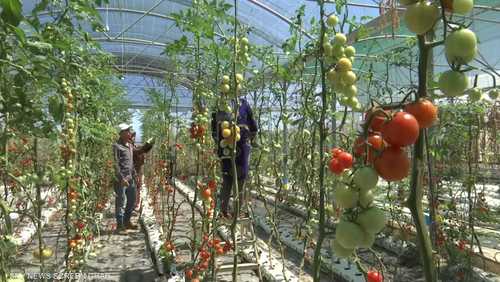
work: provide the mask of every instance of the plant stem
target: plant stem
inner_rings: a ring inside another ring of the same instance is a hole
[[[320,139],[319,144],[320,163],[319,170],[319,190],[320,194],[319,199],[319,215],[318,238],[316,248],[314,254],[314,261],[313,278],[315,282],[320,281],[321,255],[322,244],[325,237],[325,188],[324,186],[325,170],[324,143],[326,138],[325,133],[325,119],[328,106],[326,88],[325,69],[325,65],[323,57],[324,50],[323,49],[323,45],[325,30],[324,16],[325,14],[323,1],[319,1],[320,9],[320,21],[321,25],[320,40],[320,55],[321,53],[320,61],[321,77],[322,89],[321,94],[322,108],[320,117],[319,132]]]
[[[437,281],[435,265],[433,259],[433,251],[429,233],[425,225],[422,201],[423,196],[424,156],[424,136],[423,131],[421,129],[419,137],[414,147],[412,172],[410,186],[410,195],[407,202],[414,221],[417,233],[417,240],[420,247],[420,253],[423,263],[425,277],[427,282],[433,282]],[[419,82],[417,95],[416,99],[422,98],[427,96],[427,74],[429,62],[430,48],[425,44],[425,35],[418,35],[418,44],[420,53],[419,62]]]

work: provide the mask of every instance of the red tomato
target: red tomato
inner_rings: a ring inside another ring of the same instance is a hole
[[[216,191],[215,190],[217,186],[217,182],[213,179],[212,179],[208,182],[208,186],[212,191]]]
[[[231,242],[227,241],[226,241],[224,246],[223,248],[225,252],[226,250],[226,252],[232,249],[232,247]]]
[[[211,198],[211,190],[209,189],[204,189],[202,192],[202,197],[207,200],[210,198]]]
[[[199,137],[203,136],[205,132],[205,128],[202,126],[198,126],[197,133],[197,137]]]
[[[430,100],[422,99],[418,101],[407,105],[406,104],[405,111],[411,114],[415,117],[419,124],[420,128],[427,128],[431,127],[433,123],[437,120],[438,116],[438,109]]]
[[[345,169],[337,158],[335,158],[331,160],[329,164],[329,168],[331,172],[336,174],[339,175],[345,170],[343,169]]]
[[[201,251],[200,254],[201,258],[205,260],[208,260],[210,257],[210,253],[206,251]]]
[[[216,253],[219,255],[221,255],[225,253],[223,248],[219,247],[221,248],[217,248],[216,250]]]
[[[208,269],[209,265],[208,261],[206,261],[202,262],[199,266],[200,270],[204,270]]]
[[[383,281],[383,277],[380,272],[371,270],[370,269],[367,273],[367,281],[370,282],[381,282]]]
[[[193,274],[193,271],[190,269],[189,269],[185,271],[185,275],[187,279],[191,279]]]
[[[170,241],[166,241],[165,244],[165,250],[170,251],[172,251],[175,247]]]
[[[382,112],[378,112],[371,120],[369,127],[370,130],[374,132],[379,132],[381,131],[384,124],[387,120],[387,119],[386,115]],[[372,114],[369,110],[366,115],[365,117],[368,122],[370,115]],[[388,116],[390,115],[390,111],[386,110],[385,112],[387,115]]]
[[[70,200],[71,199],[77,199],[78,197],[78,192],[74,191],[70,191],[68,196]]]
[[[410,167],[410,162],[404,150],[398,147],[387,147],[382,153],[379,157],[374,160],[375,168],[378,174],[384,179],[388,181],[398,181],[403,179],[408,176]]]
[[[344,152],[343,152],[338,155],[338,160],[342,166],[342,167],[347,168],[351,168],[353,163],[353,157],[350,153]]]
[[[344,151],[340,148],[336,147],[334,148],[332,148],[331,153],[333,158],[337,157],[339,154],[343,152]]]
[[[408,113],[404,112],[397,112],[389,122],[385,123],[382,129],[382,135],[385,140],[391,145],[399,147],[406,146],[414,144],[417,140],[419,135],[419,125],[417,121],[414,116]]]

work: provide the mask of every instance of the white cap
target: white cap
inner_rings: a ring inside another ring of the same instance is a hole
[[[122,123],[117,126],[118,132],[120,132],[131,129],[132,125],[126,123]]]

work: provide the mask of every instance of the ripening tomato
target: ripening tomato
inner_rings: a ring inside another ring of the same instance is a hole
[[[344,170],[345,169],[337,158],[335,158],[330,161],[329,166],[330,171],[335,174],[340,175]]]
[[[200,282],[199,278],[194,278],[190,281],[193,282]]]
[[[383,277],[381,273],[377,271],[371,270],[370,269],[367,273],[367,281],[370,282],[381,282],[383,281]]]
[[[202,192],[202,197],[206,200],[208,200],[211,196],[211,190],[209,189],[204,189]]]
[[[340,153],[337,158],[339,159],[338,160],[344,169],[345,168],[351,168],[353,163],[353,157],[350,153],[344,152]]]
[[[365,141],[362,136],[358,137],[355,142],[354,149],[354,156],[359,157],[365,155],[366,151],[366,149],[367,143],[369,147],[368,152],[368,158],[367,158],[369,162],[373,162],[373,160],[377,155],[378,152],[382,150],[385,146],[385,143],[381,135],[377,134],[373,134],[368,137],[368,138],[365,143]]]
[[[199,266],[200,270],[204,270],[208,269],[209,265],[208,261],[203,261],[203,262],[199,264]]]
[[[443,5],[447,12],[448,11],[452,11],[453,9],[453,0],[443,0]]]
[[[415,117],[419,124],[420,128],[427,128],[431,127],[433,123],[437,120],[438,116],[438,109],[430,100],[422,99],[418,101],[407,105],[406,104],[405,111],[411,114]]]
[[[382,129],[382,135],[385,141],[390,144],[394,146],[401,147],[410,145],[414,144],[417,140],[419,135],[419,126],[418,122],[414,116],[406,112],[397,112],[389,122],[385,123]]]
[[[384,179],[388,181],[398,181],[403,179],[408,176],[410,167],[410,162],[404,150],[398,147],[391,146],[385,149],[380,156],[376,158],[374,163],[377,173]]]
[[[216,249],[216,253],[219,255],[221,255],[225,253],[223,248],[221,247]]]

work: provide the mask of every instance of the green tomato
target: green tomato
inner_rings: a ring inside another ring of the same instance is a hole
[[[345,96],[350,98],[349,103],[350,107],[354,109],[359,102],[356,97],[357,93],[357,88],[355,85],[351,85],[349,86],[344,88],[343,92]]]
[[[343,96],[341,97],[340,97],[339,101],[340,105],[344,106],[348,106],[349,102],[349,97]]]
[[[374,207],[367,209],[362,212],[358,215],[357,222],[362,228],[366,232],[373,234],[375,234],[379,232],[385,227],[387,220],[385,213],[381,209]]]
[[[358,102],[353,108],[352,106],[352,110],[355,112],[364,112],[364,110],[362,104]]]
[[[375,236],[376,235],[365,232],[364,231],[364,236],[363,240],[360,243],[359,247],[364,248],[371,248],[373,245],[375,241]]]
[[[359,201],[361,207],[366,208],[370,206],[374,200],[375,197],[372,190],[367,190],[359,193]]]
[[[225,83],[221,85],[221,92],[224,93],[228,93],[230,91],[230,87],[229,84],[225,84]]]
[[[469,87],[469,81],[465,74],[457,71],[450,70],[441,74],[438,82],[439,88],[445,96],[450,97],[455,97],[463,95],[465,90]]]
[[[339,207],[344,208],[352,208],[356,206],[358,199],[358,194],[357,192],[353,190],[348,188],[347,186],[343,184],[339,184],[335,190],[334,193],[334,198]]]
[[[353,97],[348,97],[347,106],[351,107],[352,108],[357,108],[359,103],[358,99],[356,97],[352,96]]]
[[[331,55],[336,58],[340,58],[344,57],[344,54],[345,50],[343,46],[336,44],[332,46],[332,51]]]
[[[341,46],[346,44],[347,40],[347,38],[345,34],[341,33],[337,33],[334,38],[334,43],[337,45],[341,45]]]
[[[491,90],[490,90],[488,94],[491,100],[492,99],[494,101],[499,98],[500,90],[498,89],[493,89]]]
[[[369,190],[375,189],[379,179],[377,172],[371,167],[367,166],[361,168],[357,170],[356,171],[353,176],[353,182],[356,187],[360,189],[361,192],[365,192]]]
[[[455,63],[464,64],[468,63],[473,60],[477,53],[477,38],[474,32],[468,29],[464,28],[463,29],[457,30],[448,35],[445,41],[445,52],[446,56],[450,62]]]
[[[330,69],[327,73],[327,77],[328,81],[332,83],[336,80],[337,74],[337,73],[334,68]]]
[[[239,83],[243,82],[244,77],[243,76],[242,74],[238,73],[236,75],[236,82]]]
[[[472,11],[474,3],[473,0],[453,0],[453,12],[456,13],[464,15]]]
[[[352,71],[346,71],[348,72],[344,72],[340,73],[340,80],[346,85],[352,85],[356,82],[357,78],[356,74]]]
[[[327,19],[326,24],[327,22],[327,25],[332,27],[338,24],[339,20],[337,16],[332,14],[333,15],[330,15]]]
[[[419,2],[408,6],[408,7],[404,16],[405,21],[407,26],[410,31],[419,35],[425,34],[427,32],[432,28],[437,21],[440,15],[438,7],[428,2]]]
[[[323,45],[323,49],[325,54],[331,56],[333,48],[333,46],[328,42],[324,42]]]
[[[334,239],[331,244],[332,246],[332,250],[335,256],[341,258],[346,258],[351,256],[354,251],[354,249],[352,248],[346,248],[341,245],[338,241],[339,240]]]
[[[473,88],[469,90],[468,93],[469,100],[472,102],[477,102],[481,100],[482,98],[482,93],[481,89],[477,88]]]
[[[353,46],[349,46],[345,48],[345,55],[348,57],[353,57],[355,55],[356,51],[354,47]]]
[[[347,221],[341,220],[336,227],[336,239],[341,246],[347,249],[354,249],[359,246],[359,244],[363,241],[365,236],[363,231],[360,225]]]

